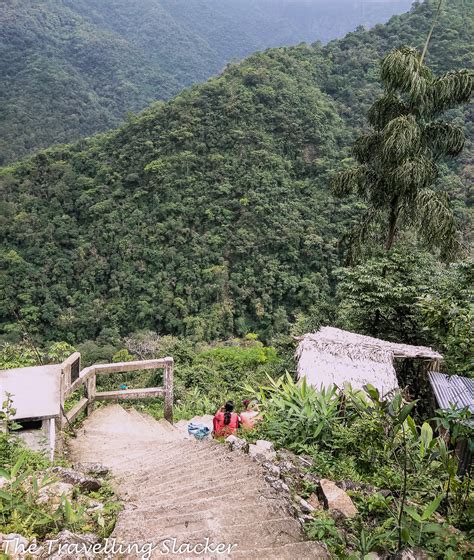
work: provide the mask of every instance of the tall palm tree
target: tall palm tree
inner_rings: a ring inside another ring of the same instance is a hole
[[[336,175],[333,180],[334,194],[344,197],[353,191],[367,202],[367,212],[359,227],[354,233],[359,240],[363,239],[374,220],[386,224],[385,249],[391,251],[398,229],[403,225],[414,227],[432,245],[440,247],[445,258],[454,254],[459,244],[454,218],[445,195],[432,189],[438,174],[437,161],[443,157],[455,157],[462,151],[464,144],[464,132],[460,127],[441,120],[443,112],[469,101],[473,86],[473,75],[467,70],[452,71],[437,77],[424,63],[424,59],[432,28],[422,53],[406,46],[391,51],[382,62],[381,76],[385,94],[369,109],[368,118],[372,131],[359,137],[353,147],[353,153],[358,165]]]

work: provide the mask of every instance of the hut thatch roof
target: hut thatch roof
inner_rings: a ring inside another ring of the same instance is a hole
[[[316,333],[310,333],[298,338],[299,342],[296,354],[298,361],[298,377],[305,376],[310,384],[316,387],[335,385],[342,387],[345,383],[349,383],[355,388],[360,388],[369,383],[377,387],[382,394],[386,394],[398,386],[396,374],[393,362],[395,358],[423,358],[437,363],[443,358],[440,354],[430,348],[389,342],[374,338],[331,327],[323,327]]]

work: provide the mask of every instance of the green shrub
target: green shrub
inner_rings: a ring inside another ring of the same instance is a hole
[[[320,510],[316,515],[314,520],[305,525],[305,530],[309,538],[314,540],[323,541],[326,545],[329,551],[338,555],[344,552],[346,547],[345,542],[341,534],[336,525],[335,520],[331,517],[329,513]]]
[[[259,388],[255,393],[259,400],[263,420],[256,431],[248,436],[273,440],[278,446],[310,454],[313,459],[312,470],[317,477],[359,482],[390,490],[390,495],[355,492],[354,497],[360,513],[353,522],[343,522],[343,532],[347,538],[343,558],[362,558],[372,550],[395,551],[404,546],[419,546],[431,552],[434,558],[469,558],[467,535],[453,529],[448,532],[439,515],[449,516],[449,520],[463,528],[473,496],[468,476],[463,483],[456,474],[458,462],[453,450],[448,448],[443,438],[434,434],[430,423],[424,421],[419,427],[411,416],[417,401],[407,402],[400,390],[383,398],[376,389],[368,384],[361,393],[346,386],[340,394],[335,388],[319,391],[307,385],[305,379],[295,382],[288,374],[275,381],[270,378],[265,386]],[[337,537],[342,535],[333,522],[317,514],[307,529],[310,537],[329,541],[331,550],[338,555],[342,546]],[[452,428],[455,437],[468,437],[458,425],[459,417],[454,414],[456,427]],[[453,415],[443,414],[437,420],[440,425],[448,425]]]
[[[264,421],[262,429],[270,439],[280,446],[284,446],[296,451],[307,451],[309,447],[319,442],[324,442],[330,439],[335,425],[340,421],[339,412],[340,399],[337,394],[335,387],[319,391],[308,385],[305,378],[299,382],[295,382],[288,373],[276,381],[269,377],[267,379],[268,385],[261,387],[257,395],[259,399]]]

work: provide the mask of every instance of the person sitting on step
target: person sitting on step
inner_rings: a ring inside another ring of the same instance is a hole
[[[238,429],[241,423],[239,415],[233,411],[234,409],[234,405],[232,401],[228,401],[225,405],[218,410],[215,415],[213,421],[213,435],[215,438],[222,437],[227,437],[235,433]]]
[[[247,399],[242,402],[244,409],[240,414],[241,422],[243,429],[254,429],[255,425],[261,418],[258,408],[258,403],[255,401],[251,401]]]

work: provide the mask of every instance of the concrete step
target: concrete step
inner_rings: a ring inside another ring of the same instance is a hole
[[[134,499],[137,497],[132,493],[130,493],[130,501],[135,505],[141,506],[133,512],[134,517],[143,521],[147,519],[153,519],[157,520],[170,515],[180,515],[188,512],[199,513],[204,513],[209,510],[216,516],[222,515],[222,511],[236,511],[240,508],[246,508],[246,501],[250,501],[253,505],[254,509],[254,514],[256,517],[270,510],[274,511],[286,511],[278,507],[274,510],[268,503],[270,498],[252,488],[247,489],[239,489],[238,494],[233,494],[227,489],[222,489],[218,492],[208,492],[208,495],[202,495],[196,496],[188,501],[156,500],[151,496],[146,498]],[[277,499],[274,495],[273,500]]]
[[[152,491],[158,493],[162,491],[185,485],[183,478],[188,475],[187,469],[188,465],[167,469],[167,472],[161,471],[156,471],[144,473],[140,479],[147,483],[146,491]],[[193,472],[193,484],[195,484],[194,480],[198,479],[199,485],[207,484],[211,481],[215,479],[215,474],[212,473],[212,469],[216,464],[212,461],[205,461],[197,463],[199,466]],[[244,474],[246,481],[248,476],[258,475],[260,471],[256,468],[252,468],[252,465],[246,466],[229,464],[225,468],[227,477],[239,476]]]
[[[126,411],[137,421],[137,423],[141,426],[153,432],[157,432],[161,434],[164,432],[166,433],[177,434],[181,433],[174,427],[175,426],[164,419],[157,420],[145,412],[139,411],[133,408],[131,408]]]
[[[249,548],[238,548],[231,554],[230,558],[234,559],[251,560],[330,560],[331,556],[323,545],[320,543],[309,541],[302,541],[291,543],[275,547]]]
[[[192,476],[195,478],[208,472],[212,472],[219,468],[224,471],[236,469],[247,474],[255,474],[260,471],[256,465],[244,463],[244,464],[218,457],[217,453],[208,453],[204,450],[200,451],[199,450],[188,459],[182,462],[175,461],[170,462],[163,459],[164,455],[160,457],[158,453],[150,455],[149,460],[153,466],[154,480],[171,482],[182,477],[182,472],[189,476],[189,470],[192,469]]]
[[[184,481],[182,485],[176,485],[162,491],[156,491],[154,487],[146,485],[146,491],[137,493],[138,496],[143,496],[143,500],[147,499],[146,495],[151,494],[158,503],[169,500],[170,503],[178,504],[182,501],[193,500],[201,496],[205,497],[209,495],[209,487],[212,486],[213,496],[225,496],[235,492],[240,488],[257,492],[262,490],[262,484],[250,485],[248,477],[243,477],[239,478],[236,473],[235,478],[229,481],[221,482],[217,482],[210,477],[198,483],[186,484]]]
[[[212,440],[200,441],[186,437],[188,421],[181,421],[175,426],[133,409],[126,410],[119,405],[103,406],[86,419],[82,432],[76,440],[71,441],[71,457],[76,462],[102,462],[110,468],[114,476],[114,484],[126,507],[119,515],[112,537],[119,542],[159,543],[166,538],[177,538],[179,542],[202,543],[207,536],[215,543],[237,544],[237,549],[232,554],[168,555],[158,551],[152,558],[190,558],[202,560],[244,559],[248,560],[299,560],[307,558],[329,558],[324,548],[317,543],[305,541],[298,522],[289,516],[286,502],[264,481],[262,468],[244,454],[230,452],[227,447]],[[212,423],[212,416],[197,417],[191,419],[196,423]]]
[[[187,522],[179,524],[170,525],[160,528],[159,533],[156,532],[155,524],[143,525],[139,527],[123,526],[119,528],[123,539],[128,528],[132,531],[134,537],[143,540],[149,539],[153,541],[173,537],[182,542],[202,541],[203,536],[208,537],[214,542],[234,543],[245,535],[245,543],[247,548],[262,548],[279,547],[287,544],[301,542],[302,536],[299,530],[299,526],[294,518],[284,517],[269,520],[241,523],[232,523],[223,527],[220,520],[212,518],[202,519],[193,523]]]

